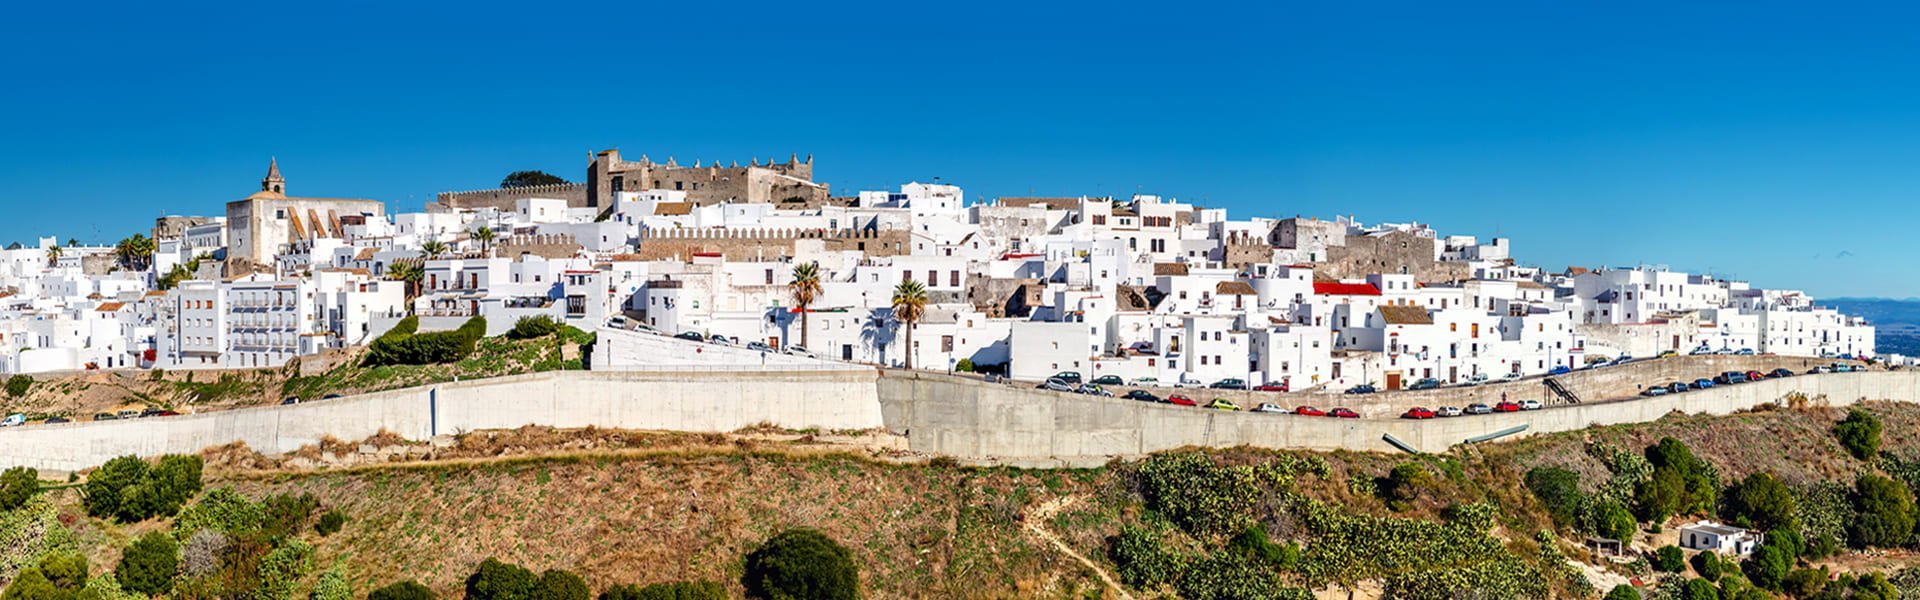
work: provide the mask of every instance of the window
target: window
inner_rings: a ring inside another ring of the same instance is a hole
[[[950,271],[950,286],[955,287],[960,286],[960,273],[957,269],[953,271]]]

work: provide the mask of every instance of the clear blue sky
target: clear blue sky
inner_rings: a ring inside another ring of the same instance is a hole
[[[578,180],[589,151],[611,147],[686,161],[815,154],[818,178],[844,192],[936,178],[965,186],[972,196],[1159,193],[1231,209],[1237,216],[1354,215],[1368,222],[1422,220],[1447,233],[1511,236],[1522,260],[1546,266],[1652,263],[1728,274],[1823,295],[1920,296],[1920,41],[1913,4],[1485,2],[1376,1],[1249,5],[1007,2],[929,3],[542,3],[532,9],[493,3],[236,3],[231,6],[31,2],[11,7],[0,31],[0,243],[45,234],[107,241],[147,228],[159,213],[212,214],[255,189],[269,157],[278,155],[294,195],[373,197],[413,211],[439,190],[489,187],[508,171],[535,167]]]

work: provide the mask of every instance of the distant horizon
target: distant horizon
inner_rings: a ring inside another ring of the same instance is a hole
[[[1789,4],[1436,5],[1402,0],[1364,6],[1270,3],[1219,11],[1168,11],[1143,3],[982,3],[964,10],[876,3],[728,5],[724,13],[693,4],[538,7],[486,1],[367,6],[219,3],[183,6],[26,4],[0,26],[0,57],[19,91],[0,97],[1,241],[50,234],[104,241],[147,229],[158,213],[207,214],[252,191],[270,158],[278,156],[294,194],[376,198],[402,211],[419,210],[436,192],[489,187],[510,171],[534,168],[577,180],[589,152],[609,148],[686,162],[815,155],[817,178],[843,193],[936,179],[964,187],[972,197],[1159,194],[1248,216],[1357,215],[1365,222],[1420,220],[1443,233],[1512,239],[1516,256],[1543,269],[1648,263],[1833,297],[1920,298],[1920,261],[1915,261],[1920,117],[1904,100],[1920,93],[1920,41],[1902,28],[1920,17],[1920,5],[1888,4],[1827,11]],[[726,32],[634,24],[707,22],[727,18]],[[235,37],[292,40],[300,43],[237,44]]]

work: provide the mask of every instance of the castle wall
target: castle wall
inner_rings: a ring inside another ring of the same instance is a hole
[[[637,253],[641,260],[688,259],[697,253],[720,253],[735,259],[771,259],[795,256],[799,240],[816,240],[822,243],[825,251],[860,251],[871,257],[884,257],[910,254],[908,232],[899,230],[852,230],[826,231],[814,229],[662,229],[643,232]]]
[[[456,192],[443,192],[437,195],[435,204],[428,207],[430,212],[459,209],[495,208],[504,211],[514,211],[519,200],[532,198],[565,199],[567,206],[575,208],[587,206],[588,188],[585,184],[568,183],[564,184]]]

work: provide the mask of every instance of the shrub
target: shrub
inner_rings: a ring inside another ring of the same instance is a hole
[[[1525,477],[1525,485],[1543,504],[1557,526],[1569,526],[1577,516],[1585,498],[1579,487],[1580,483],[1578,475],[1567,469],[1556,467],[1536,467],[1528,472]]]
[[[235,535],[256,530],[265,519],[263,507],[245,498],[230,487],[221,487],[212,490],[182,510],[174,524],[176,537],[190,538],[205,528],[231,535]]]
[[[531,596],[540,600],[589,600],[591,593],[585,581],[578,575],[564,570],[550,569],[541,574]]]
[[[720,583],[711,581],[656,583],[642,587],[633,585],[617,586],[609,589],[600,596],[600,600],[728,600],[728,596],[724,587]]]
[[[1743,565],[1743,569],[1750,582],[1757,586],[1772,590],[1781,590],[1794,562],[1794,556],[1778,544],[1763,544],[1757,548]]]
[[[1196,565],[1179,580],[1178,587],[1180,597],[1190,600],[1306,600],[1313,597],[1303,590],[1287,587],[1274,571],[1254,564],[1245,557],[1233,552],[1218,552]]]
[[[514,564],[502,562],[492,558],[488,558],[480,564],[475,573],[467,579],[466,586],[468,600],[530,600],[534,591],[539,583],[539,577],[529,570]]]
[[[1291,543],[1285,544],[1276,544],[1270,540],[1263,525],[1256,524],[1229,541],[1227,548],[1231,551],[1237,552],[1259,564],[1269,567],[1290,569],[1297,563],[1299,556],[1299,547]]]
[[[290,539],[269,551],[261,560],[257,570],[258,586],[254,595],[267,598],[291,598],[292,591],[313,568],[313,547],[301,539]]]
[[[1728,489],[1723,500],[1722,516],[1730,521],[1743,526],[1765,531],[1798,529],[1795,501],[1791,491],[1770,473],[1762,472],[1752,474]]]
[[[1636,487],[1635,497],[1642,519],[1658,524],[1675,513],[1687,513],[1711,510],[1715,503],[1719,485],[1717,472],[1711,465],[1695,457],[1685,445],[1674,438],[1667,437],[1645,451],[1648,462],[1653,468],[1651,476]]]
[[[9,377],[5,383],[5,390],[10,397],[18,398],[26,396],[35,383],[35,379],[29,375],[20,374]]]
[[[1722,574],[1722,562],[1717,552],[1705,551],[1695,555],[1692,561],[1692,565],[1696,573],[1702,578],[1709,581],[1718,581]]]
[[[0,595],[5,600],[55,600],[65,597],[72,592],[64,592],[58,588],[37,568],[30,567],[22,570]]]
[[[1680,598],[1684,600],[1719,600],[1718,590],[1712,582],[1702,579],[1691,579],[1686,582],[1683,593]]]
[[[25,467],[13,467],[0,474],[0,511],[12,511],[24,506],[32,497],[39,493],[40,487],[37,470]]]
[[[1154,455],[1139,465],[1137,472],[1140,490],[1149,508],[1167,517],[1172,523],[1196,537],[1226,536],[1240,533],[1254,523],[1255,510],[1270,487],[1275,487],[1290,480],[1292,470],[1300,467],[1323,468],[1325,464],[1272,462],[1256,465],[1219,466],[1205,454],[1189,453]]]
[[[1118,573],[1123,582],[1136,588],[1149,590],[1174,583],[1192,561],[1191,557],[1166,545],[1158,532],[1141,526],[1125,525],[1110,543],[1108,553],[1111,560],[1116,564]]]
[[[276,540],[294,535],[304,528],[307,522],[318,505],[317,499],[309,492],[297,496],[290,494],[275,494],[265,497],[260,504],[262,513],[259,530],[270,540]]]
[[[1611,589],[1605,596],[1603,600],[1641,600],[1642,596],[1639,590],[1630,584],[1620,584]]]
[[[232,539],[226,534],[214,529],[200,529],[188,538],[181,551],[181,573],[189,579],[215,572],[220,568],[221,558],[232,543]]]
[[[1854,498],[1856,517],[1850,529],[1850,537],[1855,547],[1894,547],[1903,544],[1912,532],[1915,524],[1915,506],[1912,492],[1898,482],[1882,476],[1867,474],[1857,478]]]
[[[775,600],[850,600],[858,597],[858,575],[850,552],[820,532],[802,528],[784,531],[769,539],[747,557],[743,582],[750,596]]]
[[[347,519],[344,513],[340,509],[331,509],[324,513],[316,524],[315,529],[318,534],[322,536],[328,536],[338,532],[342,529]]]
[[[160,595],[171,590],[174,576],[178,570],[179,564],[178,546],[172,537],[156,530],[142,536],[124,552],[115,571],[116,576],[126,590],[147,595]]]
[[[1429,487],[1433,484],[1433,477],[1422,465],[1415,463],[1402,463],[1391,470],[1378,487],[1383,497],[1393,510],[1405,510],[1413,500],[1417,499],[1422,489]]]
[[[368,595],[367,600],[435,600],[434,596],[430,589],[414,581],[409,580],[394,583],[375,590]]]
[[[1861,460],[1870,460],[1877,454],[1881,443],[1882,423],[1877,417],[1859,408],[1852,408],[1846,418],[1834,427],[1834,432],[1840,443],[1855,457]]]
[[[1681,572],[1686,567],[1684,554],[1678,547],[1669,545],[1661,547],[1656,551],[1652,565],[1656,570],[1673,573]]]
[[[110,460],[92,473],[83,487],[83,504],[90,515],[102,518],[112,517],[120,512],[124,494],[127,490],[144,482],[148,477],[149,465],[137,456],[124,456]]]
[[[1621,503],[1610,500],[1605,500],[1592,503],[1588,509],[1591,514],[1592,532],[1605,538],[1629,542],[1635,534],[1638,524],[1631,512]]]
[[[311,596],[311,600],[354,600],[352,587],[343,574],[336,569],[323,573],[316,584]]]
[[[969,373],[974,372],[975,368],[973,361],[969,358],[960,358],[955,365],[955,370],[959,372],[965,372]]]
[[[561,330],[561,324],[548,315],[538,315],[520,318],[506,334],[508,338],[518,340],[542,338],[554,335]]]
[[[1831,578],[1830,574],[1824,566],[1818,569],[1805,568],[1793,570],[1778,581],[1774,588],[1788,595],[1798,598],[1809,598],[1821,592]],[[1761,583],[1755,580],[1756,586]]]

